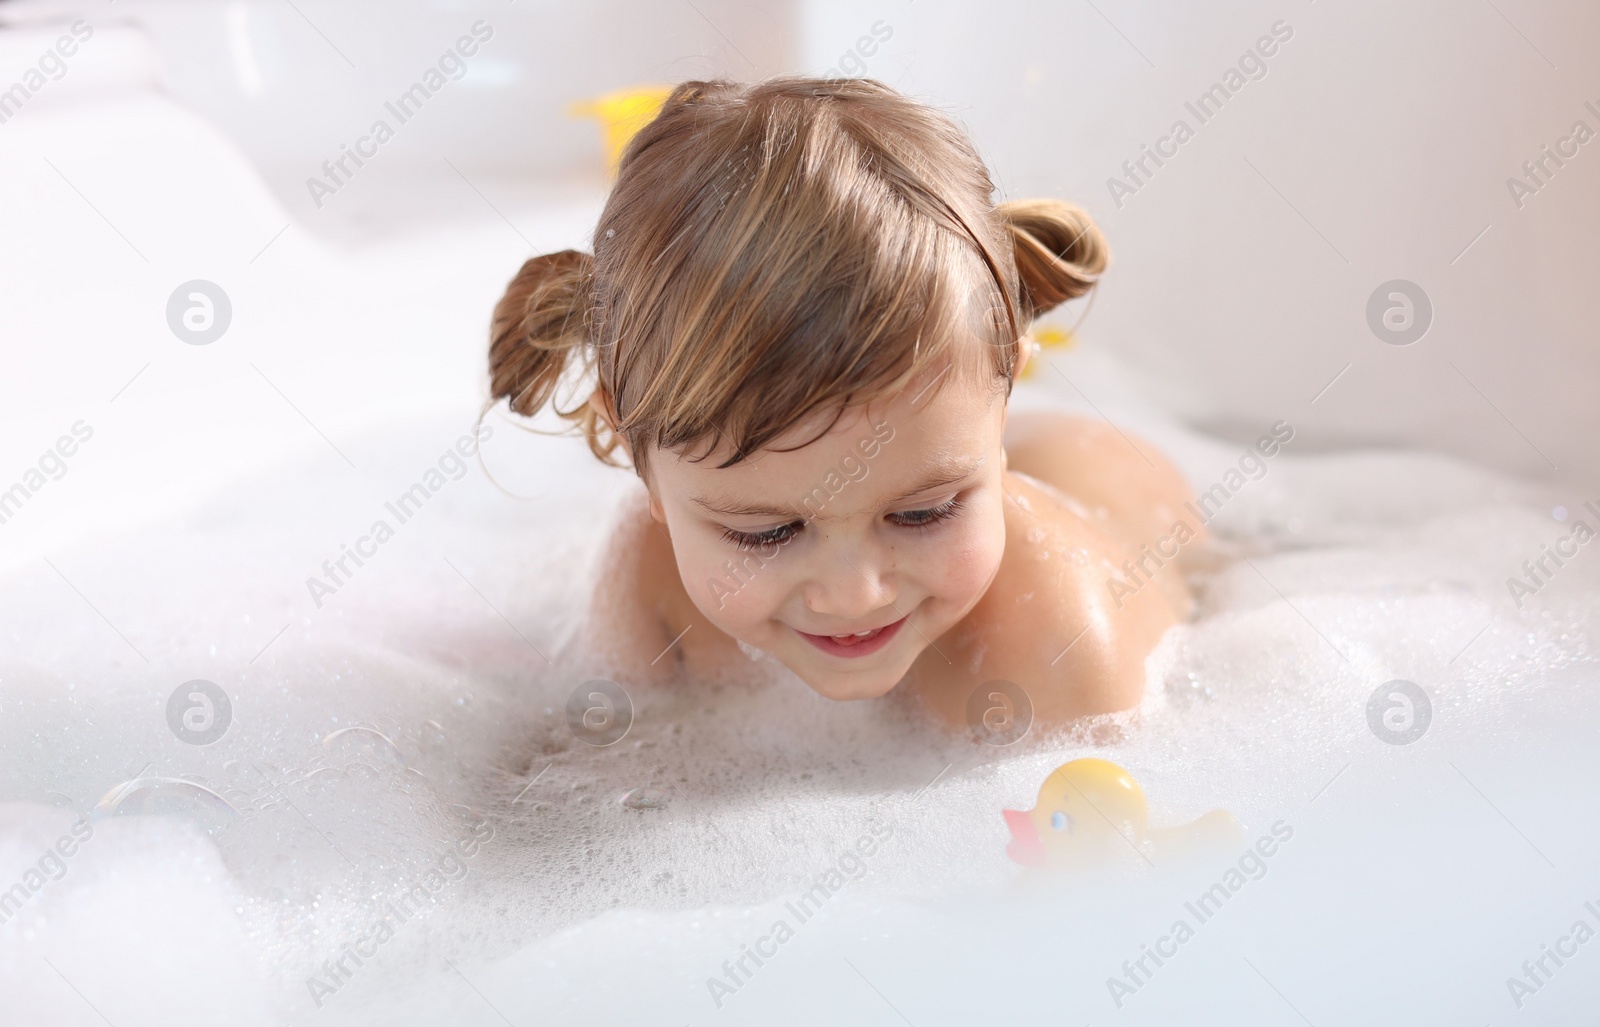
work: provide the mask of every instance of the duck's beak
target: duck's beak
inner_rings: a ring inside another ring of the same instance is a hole
[[[1012,840],[1006,850],[1008,856],[1015,862],[1024,866],[1041,867],[1046,863],[1045,852],[1032,819],[1029,813],[1008,809],[1004,809],[1002,814],[1012,834]]]

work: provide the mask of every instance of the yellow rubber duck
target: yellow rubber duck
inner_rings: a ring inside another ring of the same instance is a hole
[[[614,178],[617,173],[621,155],[628,142],[637,132],[654,118],[674,87],[670,85],[642,85],[612,92],[592,99],[574,102],[568,106],[568,114],[575,117],[593,117],[600,123],[609,173]]]
[[[1029,812],[1006,809],[1001,812],[1013,836],[1006,853],[1013,861],[1028,867],[1056,869],[1082,869],[1129,857],[1130,846],[1154,867],[1205,850],[1238,848],[1242,836],[1239,822],[1225,810],[1214,810],[1185,825],[1169,828],[1148,827],[1148,803],[1141,788],[1128,771],[1113,763],[1098,758],[1081,758],[1067,763],[1053,771],[1040,787],[1035,807]]]

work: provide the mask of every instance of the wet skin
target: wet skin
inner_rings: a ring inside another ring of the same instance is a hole
[[[773,655],[821,695],[844,701],[905,693],[948,724],[964,724],[968,698],[979,685],[998,677],[1026,689],[1039,722],[1058,723],[1133,707],[1143,693],[1143,661],[1167,628],[1185,618],[1189,599],[1176,562],[1169,561],[1146,588],[1118,597],[1107,584],[1140,545],[1168,532],[1190,493],[1180,475],[1151,448],[1103,423],[1051,412],[1007,417],[1006,400],[975,377],[926,391],[918,383],[874,407],[851,408],[822,437],[788,453],[773,451],[816,436],[817,425],[798,426],[791,436],[732,467],[719,469],[721,450],[699,463],[662,451],[652,452],[648,487],[621,519],[591,611],[589,644],[606,644],[636,681],[728,675],[749,664],[734,639]],[[887,626],[887,640],[853,634]]]

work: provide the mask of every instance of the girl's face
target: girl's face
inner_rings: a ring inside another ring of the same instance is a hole
[[[1004,394],[982,383],[954,380],[932,390],[933,372],[873,408],[850,408],[824,436],[789,453],[763,450],[726,469],[715,466],[729,455],[725,445],[699,463],[656,449],[650,459],[651,512],[669,531],[683,585],[701,613],[721,631],[780,660],[820,694],[837,700],[877,698],[896,686],[918,655],[973,609],[998,571],[1005,544],[1002,498]],[[818,425],[802,426],[775,445],[789,446],[814,434]]]

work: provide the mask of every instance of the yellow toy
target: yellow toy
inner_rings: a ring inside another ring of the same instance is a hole
[[[1014,861],[1028,867],[1059,869],[1082,869],[1132,857],[1131,848],[1153,867],[1202,851],[1236,848],[1241,844],[1241,829],[1235,817],[1223,810],[1214,810],[1186,825],[1169,828],[1148,827],[1148,805],[1142,789],[1128,772],[1110,761],[1083,757],[1056,768],[1041,786],[1034,810],[1025,812],[1007,809],[1001,812],[1013,836],[1006,853]]]
[[[575,117],[593,117],[600,123],[609,173],[614,178],[617,173],[621,155],[629,140],[645,125],[652,121],[672,90],[673,86],[661,85],[657,86],[642,86],[616,91],[591,100],[575,102],[568,107],[568,114]]]

